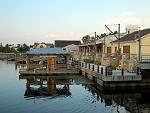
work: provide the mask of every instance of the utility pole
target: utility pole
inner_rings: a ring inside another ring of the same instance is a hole
[[[103,49],[105,55],[106,52],[105,51],[106,43],[105,45],[106,41],[106,35],[104,38],[104,48]]]
[[[120,47],[120,24],[118,24],[118,40],[117,38],[118,42],[118,54],[120,55],[121,52]]]
[[[96,32],[94,32],[95,36],[95,41],[94,39],[95,45],[95,52],[96,50],[96,42],[97,38],[96,40],[97,37]]]
[[[113,34],[113,31],[107,26],[109,25],[105,25],[106,28],[116,37],[118,44],[118,53],[116,54],[120,55],[121,51],[120,50],[120,24],[116,24],[114,25],[118,25],[118,36],[115,35],[117,34]]]
[[[97,38],[96,40],[97,37],[96,32],[94,32],[95,36],[94,40],[95,46],[95,51],[94,55],[95,53],[95,59],[96,57],[97,47],[96,46],[96,42]]]
[[[138,32],[138,40],[139,42],[138,47],[139,45],[138,54],[138,60],[140,63],[141,59],[141,41],[140,30]]]

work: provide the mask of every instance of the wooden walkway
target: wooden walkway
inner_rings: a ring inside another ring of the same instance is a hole
[[[111,82],[115,81],[113,82],[117,81],[121,82],[122,81],[141,81],[142,80],[142,76],[140,75],[136,75],[135,73],[131,74],[133,73],[125,73],[123,77],[120,73],[120,71],[118,75],[106,75],[98,73],[94,71],[88,70],[90,69],[82,68],[81,69],[82,73],[85,77],[85,75],[88,76],[92,76],[89,78],[93,78],[94,77],[100,80],[107,82]]]
[[[75,74],[73,75],[79,74],[79,70],[77,69],[59,69],[52,71],[44,69],[36,69],[27,71],[26,69],[20,69],[19,72],[21,75],[61,75],[72,74],[70,75]]]

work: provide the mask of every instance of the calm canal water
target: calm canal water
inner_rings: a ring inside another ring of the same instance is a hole
[[[0,113],[150,113],[150,94],[148,89],[144,89],[136,91],[131,90],[130,92],[120,90],[119,92],[109,92],[104,90],[102,91],[97,89],[95,84],[79,75],[75,76],[62,77],[56,76],[58,77],[42,76],[19,76],[18,69],[16,69],[15,64],[10,62],[9,63],[5,61],[0,61]]]

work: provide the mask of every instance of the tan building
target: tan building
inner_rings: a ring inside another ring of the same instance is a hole
[[[79,46],[74,44],[70,44],[72,45],[69,45],[65,47],[63,48],[65,48],[67,52],[71,53],[71,55],[74,61],[75,60],[80,60],[78,58],[79,50]]]
[[[120,43],[121,53],[124,54],[134,54],[138,55],[139,53],[139,51],[141,51],[140,54],[143,55],[150,55],[150,50],[149,52],[150,46],[150,29],[146,29],[142,30],[136,31],[126,35],[120,39]],[[111,53],[115,53],[117,49],[118,43],[117,41],[114,41],[110,44],[113,45],[109,48],[111,48]],[[141,49],[141,50],[138,49],[142,48]]]
[[[34,43],[33,48],[53,48],[54,46],[54,45],[50,43],[46,43],[42,42],[43,43]]]
[[[111,42],[117,39],[113,36],[115,35],[109,35],[105,37],[96,41],[96,42],[84,44],[79,45],[79,59],[81,60],[85,60],[92,61],[97,63],[101,63],[101,60],[104,55],[108,53],[106,52],[111,53],[111,47],[110,49],[111,45],[112,47]]]
[[[94,62],[95,61],[99,63],[100,61],[100,59],[102,55],[101,53],[103,52],[103,46],[104,46],[102,41],[100,42],[92,43],[79,45],[79,59],[81,60],[85,60],[90,62]]]
[[[148,29],[138,30],[138,27],[136,26],[128,26],[126,30],[126,33],[121,34],[121,37],[119,41],[120,43],[120,50],[121,53],[118,57],[118,42],[114,36],[112,35],[107,36],[99,40],[94,43],[83,44],[79,46],[79,56],[80,60],[89,61],[90,61],[101,64],[102,65],[111,66],[118,69],[122,69],[122,68],[129,71],[136,71],[137,65],[138,65],[138,61],[142,59],[150,59],[150,29]]]
[[[139,61],[148,60],[150,59],[150,29],[146,29],[142,30],[139,30],[126,35],[121,38],[120,39],[120,45],[121,55],[121,59],[119,61],[119,65],[118,65],[120,69],[122,68],[129,71],[136,71],[137,66]],[[111,55],[115,55],[117,51],[118,47],[118,41],[113,41],[112,43],[111,41],[111,46],[109,47],[107,47],[107,53],[111,53]]]

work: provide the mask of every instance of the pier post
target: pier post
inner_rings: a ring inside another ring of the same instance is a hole
[[[101,74],[103,74],[103,67],[101,67]]]
[[[94,65],[92,65],[92,71],[94,71]]]
[[[137,75],[140,75],[140,67],[137,67]]]
[[[90,68],[90,63],[89,65],[89,70]]]
[[[105,72],[106,77],[108,73],[106,72],[108,71],[106,66],[105,71]]]
[[[121,75],[124,76],[124,69],[122,67],[121,71]]]
[[[99,65],[97,65],[97,73],[99,73]]]

